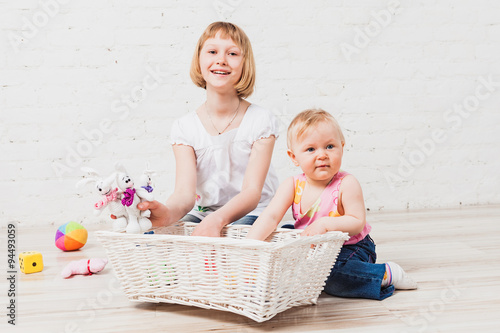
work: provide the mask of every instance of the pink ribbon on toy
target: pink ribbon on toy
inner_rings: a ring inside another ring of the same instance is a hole
[[[122,199],[122,205],[127,206],[131,206],[133,202],[135,193],[137,191],[133,188],[129,188],[123,193],[124,197]]]
[[[105,195],[103,199],[100,201],[99,201],[94,205],[95,209],[100,209],[106,206],[108,203],[113,201],[117,199],[117,196],[118,188],[113,189],[115,190],[111,190],[111,191],[109,194]]]

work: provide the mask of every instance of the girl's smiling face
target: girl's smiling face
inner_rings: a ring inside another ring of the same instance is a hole
[[[210,38],[205,41],[199,55],[200,67],[202,75],[206,82],[207,88],[224,89],[233,89],[240,79],[242,74],[243,64],[243,56],[242,52],[232,39],[225,39],[220,37],[219,31],[214,38]]]

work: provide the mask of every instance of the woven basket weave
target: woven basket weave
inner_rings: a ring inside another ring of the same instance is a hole
[[[243,239],[250,226],[229,226],[224,228],[220,238],[189,236],[196,225],[192,223],[181,223],[172,226],[155,230],[155,234],[138,235],[101,231],[97,231],[97,237],[104,247],[125,293],[131,301],[160,302],[173,303],[234,312],[260,322],[270,319],[279,313],[295,306],[310,304],[315,304],[324,286],[325,281],[333,265],[344,242],[348,238],[347,234],[339,232],[331,232],[321,235],[300,238],[300,230],[278,229],[265,242]]]

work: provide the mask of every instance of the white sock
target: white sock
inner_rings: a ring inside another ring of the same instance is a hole
[[[417,289],[418,287],[417,283],[397,264],[393,262],[386,262],[386,272],[383,279],[382,284],[382,288],[390,285],[394,285],[395,289],[404,289],[406,290]]]

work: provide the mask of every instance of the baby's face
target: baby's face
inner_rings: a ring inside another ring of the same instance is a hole
[[[338,129],[330,123],[323,122],[306,130],[300,138],[293,138],[292,145],[289,155],[294,163],[302,169],[309,181],[320,182],[329,182],[334,175],[340,170],[343,153],[343,143]]]

